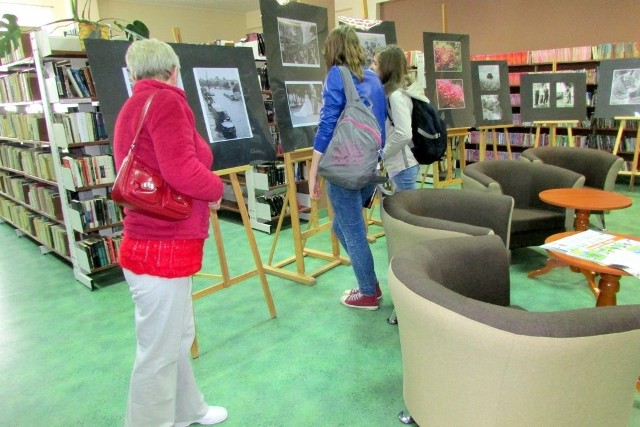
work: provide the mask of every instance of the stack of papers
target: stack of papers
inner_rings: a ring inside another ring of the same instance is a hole
[[[570,236],[541,246],[542,248],[558,252],[562,252],[574,257],[586,260],[610,267],[623,270],[629,274],[640,278],[640,241],[629,239],[622,236],[618,236],[592,230],[588,230]]]

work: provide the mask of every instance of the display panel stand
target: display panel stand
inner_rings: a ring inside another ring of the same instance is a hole
[[[209,278],[221,280],[193,293],[191,298],[195,301],[208,295],[230,287],[255,276],[259,276],[263,292],[271,318],[275,318],[277,314],[266,278],[265,269],[260,256],[241,188],[238,180],[237,173],[245,173],[249,170],[250,166],[239,167],[216,171],[217,176],[226,176],[230,179],[237,202],[249,245],[255,262],[256,268],[234,277],[230,276],[217,210],[210,210],[210,215],[212,230],[216,245],[221,274],[196,273],[195,277]],[[192,358],[197,358],[199,354],[197,338],[197,333],[191,348]]]
[[[285,172],[287,179],[287,190],[282,209],[280,213],[275,235],[267,264],[264,266],[266,273],[307,285],[314,285],[316,281],[315,277],[339,265],[350,265],[350,259],[340,256],[339,242],[331,230],[333,214],[330,204],[328,205],[329,221],[323,224],[319,224],[318,211],[318,200],[311,199],[311,211],[307,230],[301,231],[297,200],[297,192],[294,169],[294,164],[298,162],[305,162],[310,163],[313,151],[311,147],[290,152],[284,153]],[[273,264],[273,258],[281,230],[284,216],[288,207],[293,235],[295,255]],[[308,239],[324,232],[331,232],[331,243],[332,249],[331,253],[305,248]],[[310,273],[305,272],[305,257],[313,257],[328,261],[325,265]],[[295,262],[296,266],[295,272],[284,269],[284,267]]]
[[[570,125],[573,124],[579,124],[579,120],[561,120],[559,121],[533,121],[533,123],[536,127],[536,132],[534,144],[534,147],[538,147],[540,139],[541,129],[544,126],[548,126],[550,130],[549,146],[557,146],[557,128],[564,124]],[[575,146],[575,145],[571,126],[566,126],[569,143],[570,148]]]
[[[633,156],[632,167],[630,171],[620,171],[618,175],[626,175],[630,176],[630,190],[633,190],[635,182],[635,177],[639,174],[638,167],[638,161],[640,150],[640,117],[630,116],[618,116],[613,118],[620,121],[618,131],[613,150],[614,155],[618,154],[623,135],[628,121],[633,121],[637,122],[636,127],[637,128],[636,139],[634,147]]]
[[[479,132],[479,140],[480,144],[479,161],[484,161],[486,156],[486,147],[488,139],[488,134],[491,133],[491,137],[493,148],[494,159],[497,159],[498,151],[497,147],[498,143],[497,130],[502,129],[505,139],[505,143],[508,154],[508,159],[512,161],[512,154],[508,129],[514,126],[512,125],[496,125],[494,126],[481,126],[477,128]]]
[[[456,151],[460,166],[461,171],[465,166],[465,143],[457,140],[459,138],[466,138],[469,133],[469,128],[451,128],[447,130],[447,146],[444,159],[433,163],[425,167],[422,176],[421,188],[423,188],[427,180],[429,168],[432,168],[433,184],[433,188],[441,188],[462,183],[462,177],[455,177],[454,166],[456,159]],[[441,181],[440,176],[440,172],[446,172],[445,178]],[[458,146],[453,147],[456,141]]]

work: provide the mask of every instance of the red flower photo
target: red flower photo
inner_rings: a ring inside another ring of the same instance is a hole
[[[438,109],[465,109],[465,104],[463,83],[463,79],[436,79],[436,90]]]
[[[433,41],[434,55],[434,67],[436,72],[462,72],[462,47],[460,42],[450,41]]]

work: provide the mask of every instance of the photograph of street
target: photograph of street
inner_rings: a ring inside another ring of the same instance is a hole
[[[317,26],[315,23],[294,20],[283,18],[278,18],[278,32],[280,44],[280,49],[283,66],[308,67],[320,68],[320,54],[318,45]]]
[[[247,111],[237,68],[193,68],[199,98],[204,116],[209,142],[214,143],[219,141],[252,138],[253,136],[249,122]]]
[[[371,65],[376,49],[386,46],[385,34],[367,33],[357,32],[357,35],[365,52],[366,62],[367,66]]]
[[[292,123],[292,127],[299,127],[315,125],[319,124],[319,116],[322,105],[322,81],[286,81],[285,84],[290,115]]]

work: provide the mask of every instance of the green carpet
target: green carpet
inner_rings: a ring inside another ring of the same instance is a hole
[[[258,278],[254,277],[194,302],[201,357],[193,362],[198,382],[210,404],[226,405],[230,414],[225,426],[399,426],[396,416],[403,407],[401,361],[397,328],[385,323],[393,308],[387,293],[378,312],[366,312],[347,309],[337,301],[344,290],[356,286],[351,266],[339,266],[319,276],[316,286],[307,286],[269,275],[268,280],[278,314],[277,319],[270,319]],[[6,224],[0,225],[0,357],[0,426],[73,426],[110,427],[122,425],[130,371],[134,355],[133,307],[128,289],[120,276],[100,278],[100,288],[92,293],[76,281],[68,264],[51,255],[41,255],[34,243],[27,238],[17,238],[12,227]],[[512,303],[533,311],[550,311],[592,306],[595,300],[581,276],[561,268],[534,280],[526,278],[526,272],[544,265],[544,251],[532,248],[513,252],[512,277]],[[223,242],[232,277],[254,268],[244,230],[234,214],[221,213]],[[638,216],[639,190],[631,194],[623,184],[617,190],[634,198],[635,206],[606,216],[610,231],[640,235]],[[618,304],[640,303],[640,280],[625,277],[618,295]],[[371,245],[382,288],[386,293],[386,245],[383,237]],[[280,235],[274,258],[275,263],[294,254],[290,227]],[[203,272],[220,274],[214,240],[208,239]],[[263,261],[267,260],[275,235],[255,232]],[[312,238],[307,247],[330,251],[327,235]],[[630,426],[640,426],[640,393],[636,395]],[[304,261],[307,273],[325,264],[315,259]],[[206,287],[213,280],[195,279],[196,290]],[[286,268],[295,272],[295,264]]]

